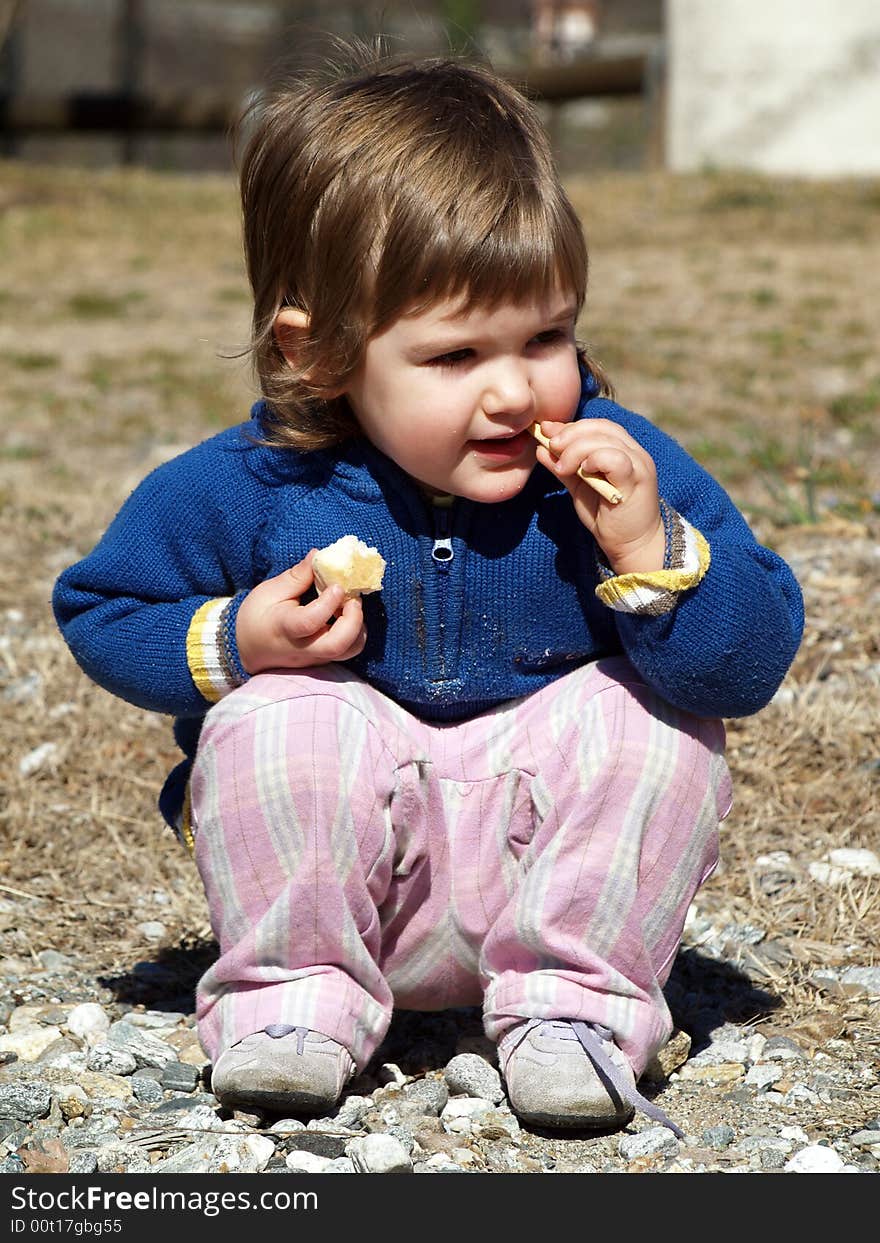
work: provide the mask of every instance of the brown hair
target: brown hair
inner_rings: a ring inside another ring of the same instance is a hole
[[[246,263],[254,297],[251,352],[271,419],[263,428],[269,443],[306,450],[330,447],[358,431],[352,412],[339,393],[360,363],[367,342],[402,314],[460,294],[467,308],[547,296],[557,283],[576,294],[579,309],[586,293],[587,253],[580,223],[559,181],[548,140],[532,107],[516,89],[485,67],[453,59],[399,60],[361,45],[348,48],[348,69],[306,77],[268,93],[242,119],[250,128],[242,161],[241,186]],[[292,364],[286,360],[273,334],[274,320],[284,305],[306,311],[310,320]],[[610,390],[599,368],[582,355],[606,392]]]

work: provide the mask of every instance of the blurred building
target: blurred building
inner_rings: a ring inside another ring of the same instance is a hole
[[[727,0],[667,0],[667,162],[673,169],[685,171],[708,167],[740,167],[768,173],[816,176],[880,174],[880,3],[876,0]]]

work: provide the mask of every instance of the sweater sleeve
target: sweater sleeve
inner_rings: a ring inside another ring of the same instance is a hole
[[[663,607],[620,607],[626,591],[618,592],[615,622],[624,652],[650,685],[669,702],[698,716],[737,717],[757,712],[773,697],[793,660],[802,638],[804,619],[802,593],[788,565],[774,552],[758,544],[741,514],[721,486],[671,438],[647,421],[602,398],[587,402],[584,416],[609,418],[622,424],[651,454],[656,464],[661,497],[695,534],[698,568],[690,584],[682,580],[675,584],[647,583],[646,587],[674,586]],[[606,602],[612,604],[607,580],[604,586]],[[618,580],[618,588],[633,587]]]
[[[253,558],[254,545],[269,499],[269,484],[253,466],[254,455],[262,452],[245,441],[241,428],[233,428],[154,470],[131,494],[92,553],[62,573],[54,586],[53,604],[56,620],[74,657],[86,674],[108,691],[140,707],[177,716],[202,715],[208,705],[246,678],[235,648],[234,618],[242,598],[258,579]]]

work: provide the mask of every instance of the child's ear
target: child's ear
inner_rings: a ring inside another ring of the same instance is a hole
[[[303,336],[308,332],[310,325],[310,319],[306,311],[294,307],[284,307],[278,312],[273,325],[273,333],[279,348],[289,364],[295,365],[300,355],[301,344]]]
[[[273,333],[279,348],[288,364],[295,366],[299,363],[303,338],[310,330],[310,318],[307,312],[295,307],[283,307],[276,316],[273,326]],[[342,395],[343,390],[324,387],[323,397],[326,401]],[[315,376],[311,373],[307,373],[302,377],[306,383],[315,384]]]

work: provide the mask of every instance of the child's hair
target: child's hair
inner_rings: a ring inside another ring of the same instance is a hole
[[[380,49],[350,45],[348,69],[306,76],[259,99],[244,119],[250,128],[242,160],[241,183],[245,253],[254,299],[252,355],[271,420],[262,427],[269,443],[304,450],[332,447],[358,431],[347,402],[336,396],[359,365],[367,342],[405,312],[422,309],[441,299],[462,297],[466,308],[549,296],[558,284],[583,304],[587,280],[587,252],[580,223],[560,183],[546,135],[531,105],[519,92],[487,68],[453,59],[408,60],[383,56]],[[285,359],[272,332],[275,318],[284,305],[306,311],[310,322],[293,365]],[[600,369],[580,353],[606,392],[610,390]]]

